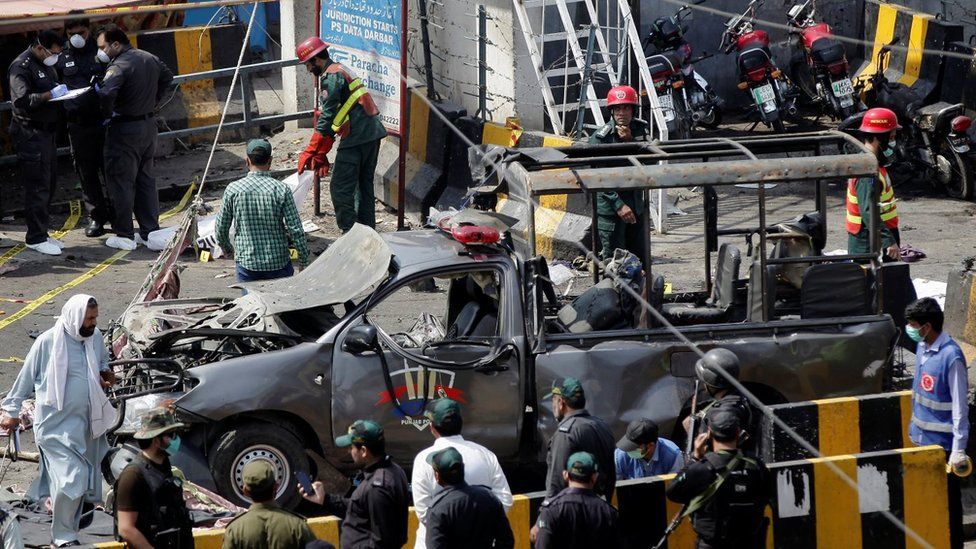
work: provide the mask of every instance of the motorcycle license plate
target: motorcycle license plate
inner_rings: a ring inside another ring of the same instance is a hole
[[[970,149],[968,139],[966,136],[959,136],[949,135],[949,142],[952,148],[958,153],[967,153]]]
[[[762,105],[765,103],[770,102],[775,100],[775,96],[773,88],[771,84],[765,84],[765,85],[752,89],[752,92],[757,105]]]
[[[854,89],[851,81],[848,77],[832,82],[832,90],[835,97],[842,98],[848,97],[854,94]]]
[[[658,96],[658,100],[659,104],[662,109],[663,115],[666,121],[671,121],[675,119],[675,113],[674,108],[673,99],[669,93],[664,95]]]

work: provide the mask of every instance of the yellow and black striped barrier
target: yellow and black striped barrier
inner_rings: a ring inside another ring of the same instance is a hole
[[[914,11],[906,7],[877,0],[867,0],[865,4],[864,23],[864,40],[873,44],[865,47],[865,60],[856,73],[856,79],[863,79],[875,73],[878,55],[882,47],[896,37],[900,39],[897,48],[893,50],[884,69],[889,81],[901,83],[913,89],[921,98],[925,98],[939,85],[942,68],[942,56],[935,54],[925,54],[924,50],[943,51],[949,43],[962,40],[962,26],[945,23],[931,14]]]
[[[949,540],[945,455],[941,447],[929,446],[778,463],[769,466],[771,502],[765,513],[771,520],[766,547],[812,548],[878,548],[893,549],[917,546],[904,531],[884,518],[882,512],[888,512],[904,521],[906,526],[936,549],[948,548]],[[639,546],[650,546],[658,540],[681,506],[666,499],[665,491],[676,475],[665,475],[644,479],[618,482],[612,504],[618,508],[622,535]],[[529,532],[538,517],[544,493],[516,495],[508,516],[518,549],[530,549]],[[316,536],[339,547],[339,517],[320,517],[308,521]],[[685,520],[669,537],[665,546],[669,549],[693,549],[696,538],[689,521]],[[195,548],[200,549],[220,548],[224,530],[200,530],[195,533]],[[405,548],[413,548],[418,519],[411,508],[408,515],[408,540]],[[836,466],[858,484],[857,490],[851,488],[830,467]],[[100,544],[96,547],[116,549],[124,546],[115,542]]]
[[[775,415],[806,440],[824,456],[842,455],[893,449],[913,446],[907,435],[908,422],[911,416],[911,390],[856,397],[844,397],[776,405],[769,407]],[[801,447],[767,417],[763,417],[761,424],[760,454],[766,462],[779,462],[813,457],[808,451]]]

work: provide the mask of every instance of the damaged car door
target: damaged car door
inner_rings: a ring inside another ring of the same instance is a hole
[[[403,461],[431,443],[428,421],[422,413],[429,400],[448,396],[464,406],[465,433],[504,457],[517,455],[525,395],[521,380],[520,358],[523,354],[524,340],[521,324],[521,306],[513,264],[500,261],[493,264],[448,268],[403,276],[372,298],[364,313],[350,321],[337,336],[333,359],[333,423],[337,434],[358,418],[373,418],[385,428],[388,451]]]

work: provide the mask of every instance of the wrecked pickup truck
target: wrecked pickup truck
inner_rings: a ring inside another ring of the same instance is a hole
[[[245,285],[250,293],[237,299],[183,299],[134,304],[124,313],[112,338],[125,340],[115,363],[122,379],[124,418],[114,435],[121,444],[133,432],[138,411],[169,401],[188,428],[175,462],[189,478],[243,504],[242,468],[253,459],[271,461],[282,481],[277,498],[286,506],[299,502],[292,474],[315,468],[312,452],[340,471],[351,468],[347,453],[335,449],[333,439],[357,418],[371,418],[385,427],[388,452],[405,466],[432,440],[422,412],[427,401],[447,396],[464,403],[466,436],[493,449],[506,468],[539,467],[555,422],[544,396],[556,377],[573,376],[583,380],[590,411],[606,420],[618,436],[637,416],[656,419],[664,433],[676,432],[692,398],[695,353],[652,316],[600,330],[561,320],[581,298],[554,293],[544,258],[531,254],[534,215],[502,225],[498,214],[464,209],[443,228],[380,234],[359,224],[331,245],[309,268],[291,278]],[[504,189],[508,200],[525,200],[530,212],[539,194],[631,189],[646,197],[650,189],[685,186],[705,188],[706,265],[717,255],[714,277],[709,266],[705,292],[664,295],[645,247],[646,283],[640,285],[648,301],[701,348],[727,347],[740,357],[744,384],[769,403],[880,392],[883,387],[898,330],[883,308],[880,252],[851,256],[822,256],[826,181],[875,173],[875,158],[844,134],[829,132],[796,136],[682,141],[548,150],[544,162],[523,154],[506,161]],[[818,223],[767,225],[763,209],[754,229],[717,231],[716,186],[758,182],[757,198],[762,203],[765,182],[816,185]],[[806,245],[766,245],[787,232]],[[744,236],[751,242],[745,255],[732,241]],[[751,267],[749,276],[738,275],[742,261]],[[857,154],[843,153],[843,144],[853,144]]]

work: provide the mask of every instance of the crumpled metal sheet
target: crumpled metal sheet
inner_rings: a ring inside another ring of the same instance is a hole
[[[392,252],[386,241],[372,228],[356,223],[350,231],[338,239],[310,265],[295,276],[266,281],[262,281],[236,285],[256,294],[267,305],[266,314],[278,314],[284,312],[308,309],[345,302],[384,280],[388,275]]]

